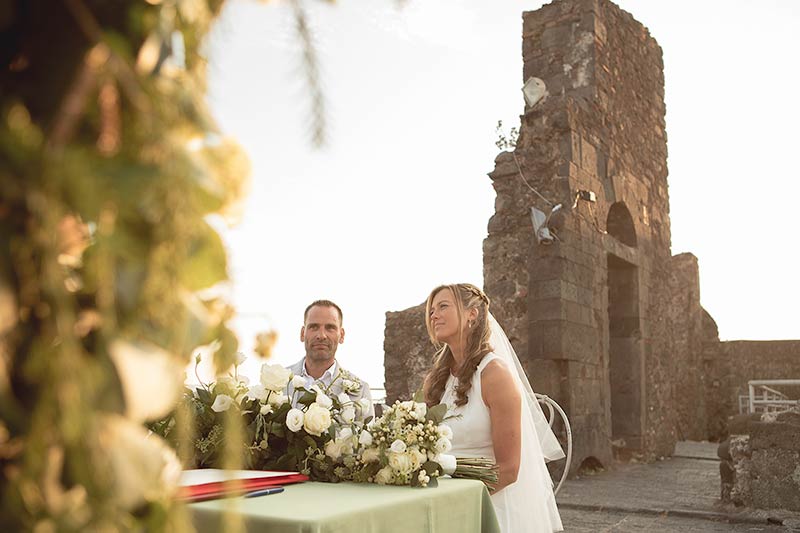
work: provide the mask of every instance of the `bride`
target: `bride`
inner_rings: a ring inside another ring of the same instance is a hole
[[[497,485],[490,486],[491,497],[503,533],[550,532],[563,530],[545,460],[559,459],[564,455],[541,410],[513,349],[502,329],[489,312],[489,300],[480,289],[470,284],[440,285],[429,294],[426,306],[426,324],[431,340],[439,349],[424,383],[425,400],[429,407],[443,402],[449,406],[448,422],[453,431],[452,450],[448,452],[458,457],[489,457],[497,463],[499,472]]]

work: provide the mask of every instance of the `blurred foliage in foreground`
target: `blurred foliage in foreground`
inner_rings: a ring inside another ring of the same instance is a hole
[[[175,530],[185,525],[185,515],[169,499],[181,467],[177,457],[157,436],[148,437],[142,423],[162,417],[175,405],[192,348],[218,339],[217,368],[228,368],[235,358],[236,340],[225,324],[232,311],[218,287],[227,279],[226,255],[220,238],[208,220],[232,215],[245,186],[249,162],[236,144],[218,133],[204,102],[206,62],[200,50],[204,37],[222,5],[222,0],[19,0],[1,3],[0,12],[0,308],[0,531]]]

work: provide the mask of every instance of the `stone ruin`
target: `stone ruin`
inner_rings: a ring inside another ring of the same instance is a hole
[[[742,506],[770,509],[783,509],[800,512],[800,407],[786,412],[734,417],[729,426],[730,435],[719,447],[722,501]]]
[[[671,255],[662,50],[648,31],[630,15],[608,0],[560,0],[523,14],[523,79],[540,78],[546,90],[541,100],[525,108],[515,150],[498,154],[490,177],[497,196],[483,248],[483,286],[492,303],[491,310],[504,327],[536,391],[554,398],[567,412],[573,428],[573,473],[598,463],[606,466],[615,458],[649,460],[671,455],[677,440],[718,440],[726,436],[727,418],[736,412],[738,396],[749,379],[800,377],[800,341],[750,342],[719,342],[715,322],[700,304],[698,259],[691,254]],[[423,305],[385,315],[385,385],[388,402],[413,396],[430,364],[433,351],[425,331]],[[538,241],[530,208],[552,215],[548,225],[555,237],[550,245]]]

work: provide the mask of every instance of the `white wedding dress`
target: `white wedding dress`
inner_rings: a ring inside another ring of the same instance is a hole
[[[552,487],[552,483],[538,439],[529,437],[535,432],[522,430],[522,453],[517,481],[494,494],[491,498],[503,533],[549,533],[563,530]],[[485,457],[495,460],[491,432],[491,423],[489,411],[482,398],[481,385],[481,373],[492,360],[503,359],[490,352],[482,360],[472,378],[472,386],[468,393],[468,402],[462,406],[455,407],[457,379],[451,375],[447,383],[440,403],[448,404],[448,416],[455,415],[459,418],[450,418],[445,421],[453,431],[452,450],[448,453],[457,457]]]

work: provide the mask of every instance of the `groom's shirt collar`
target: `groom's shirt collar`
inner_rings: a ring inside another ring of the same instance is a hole
[[[301,376],[306,380],[306,389],[310,390],[312,385],[318,382],[322,383],[326,387],[330,386],[331,383],[337,374],[338,372],[338,363],[335,358],[333,363],[323,374],[320,378],[316,379],[307,373],[306,367],[304,358],[302,368],[302,372]]]

